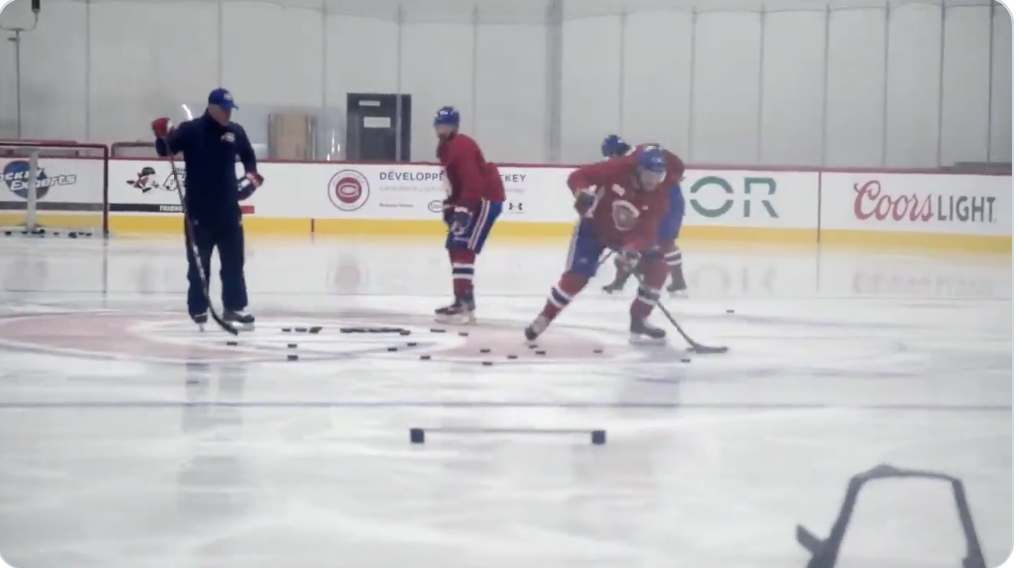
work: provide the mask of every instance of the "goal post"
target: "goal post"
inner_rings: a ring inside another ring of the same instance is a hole
[[[940,472],[899,468],[891,465],[882,464],[855,475],[850,480],[842,505],[828,536],[823,538],[817,536],[801,525],[796,526],[796,538],[799,544],[810,553],[810,559],[807,564],[806,568],[836,568],[840,550],[861,491],[864,486],[873,481],[888,479],[923,479],[947,482],[951,488],[965,543],[965,555],[959,564],[964,568],[987,568],[963,484],[960,479]]]
[[[101,144],[86,144],[69,141],[41,140],[0,140],[0,236],[31,236],[104,237],[109,235],[108,210],[108,177],[110,152],[108,146]]]

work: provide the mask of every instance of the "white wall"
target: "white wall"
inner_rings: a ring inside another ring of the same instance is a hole
[[[560,161],[573,162],[597,158],[600,138],[615,131],[634,141],[658,141],[697,163],[925,167],[962,161],[1011,160],[1011,21],[1002,5],[992,12],[986,0],[925,1],[840,0],[828,10],[824,2],[737,0],[563,0],[560,116],[549,116],[549,64],[548,5],[552,0],[275,0],[271,2],[198,0],[45,0],[38,28],[23,35],[21,55],[22,137],[110,141],[145,138],[148,120],[163,113],[179,116],[179,104],[200,105],[210,88],[229,87],[242,105],[237,117],[257,139],[266,135],[266,115],[272,110],[344,111],[347,92],[407,92],[413,97],[413,159],[430,160],[435,152],[430,117],[440,105],[455,104],[491,159],[519,162],[547,160],[551,125],[561,129]],[[17,119],[13,43],[0,41],[0,137],[14,137]],[[0,15],[6,27],[30,22],[27,0],[17,0]]]

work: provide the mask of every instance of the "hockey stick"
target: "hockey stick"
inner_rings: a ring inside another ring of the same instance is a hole
[[[195,230],[188,212],[182,186],[173,157],[167,145],[167,160],[171,167],[171,171],[181,205],[188,247],[193,260],[196,266],[202,286],[202,291],[212,319],[218,326],[228,333],[235,336],[239,335],[238,330],[224,321],[214,308],[210,297],[208,276],[205,271],[195,237]]]
[[[710,346],[699,343],[689,336],[682,328],[670,312],[658,298],[654,304],[666,318],[685,341],[689,344],[692,351],[698,354],[722,354],[728,352],[729,348],[726,346]],[[640,285],[643,286],[643,277],[638,271],[634,270],[633,273]]]

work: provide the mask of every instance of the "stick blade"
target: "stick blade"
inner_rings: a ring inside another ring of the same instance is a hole
[[[210,314],[212,318],[218,326],[228,333],[233,336],[239,336],[239,331],[235,327],[231,325],[226,322],[217,314],[214,311],[210,310]]]
[[[691,348],[691,351],[698,354],[723,354],[728,352],[729,348],[726,346],[709,346],[697,344]]]
[[[814,535],[807,529],[801,525],[797,525],[796,530],[796,541],[811,554],[814,555],[818,554],[822,549],[824,541]]]

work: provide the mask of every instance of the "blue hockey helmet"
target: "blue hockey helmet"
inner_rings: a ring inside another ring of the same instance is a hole
[[[437,111],[434,118],[434,126],[445,125],[450,125],[456,127],[458,127],[460,123],[460,115],[458,110],[451,106],[444,106]]]
[[[665,179],[667,172],[667,162],[663,153],[660,148],[655,146],[655,147],[640,148],[637,153],[637,176],[643,189],[648,190],[656,189]]]
[[[601,146],[602,154],[604,158],[618,157],[626,154],[630,150],[631,146],[622,139],[619,135],[611,134],[604,139]]]
[[[640,148],[637,157],[638,167],[642,170],[657,173],[667,173],[667,164],[663,152],[657,147]]]

